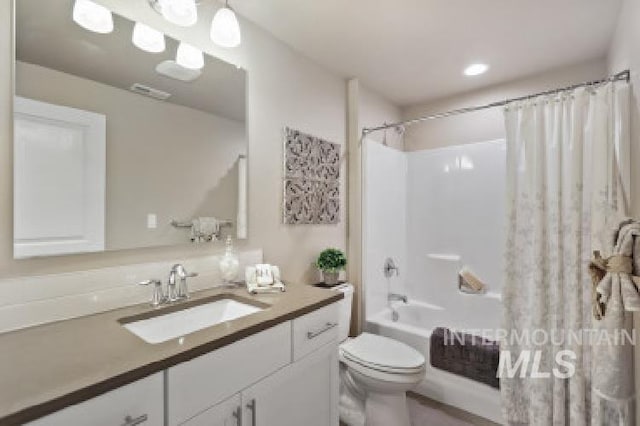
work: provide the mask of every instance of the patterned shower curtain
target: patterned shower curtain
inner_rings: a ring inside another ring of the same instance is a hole
[[[548,377],[501,377],[504,415],[508,425],[604,425],[633,424],[632,416],[619,418],[621,412],[612,402],[604,401],[591,392],[591,376],[607,366],[591,366],[591,345],[584,339],[568,338],[592,327],[591,288],[588,265],[593,250],[599,247],[600,235],[607,224],[628,213],[630,160],[629,117],[629,83],[617,82],[594,87],[580,89],[509,104],[505,111],[507,138],[507,228],[505,285],[503,290],[504,324],[508,336],[501,342],[501,350],[509,352],[514,360],[524,351],[529,351],[533,360],[539,355],[538,372],[550,372],[559,367],[556,356],[564,350],[575,356],[575,373],[567,377],[552,374]],[[627,375],[620,380],[633,380],[633,366],[629,364]],[[530,339],[517,339],[529,332]]]

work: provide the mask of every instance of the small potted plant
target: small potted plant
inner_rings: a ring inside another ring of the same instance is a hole
[[[315,264],[316,267],[322,271],[324,283],[328,285],[333,285],[337,284],[340,271],[345,269],[347,262],[346,256],[341,250],[333,248],[329,248],[321,252]]]

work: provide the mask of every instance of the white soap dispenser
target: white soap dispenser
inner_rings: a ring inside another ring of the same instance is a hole
[[[237,277],[239,270],[240,264],[239,259],[234,250],[231,236],[227,236],[225,254],[220,258],[219,265],[221,276],[225,285],[233,285],[233,282]]]

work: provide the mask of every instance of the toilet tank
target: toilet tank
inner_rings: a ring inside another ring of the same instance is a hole
[[[346,283],[332,288],[333,291],[339,291],[344,294],[344,298],[339,302],[339,317],[338,321],[339,339],[340,342],[344,341],[349,337],[350,324],[352,309],[352,304],[354,289],[353,285]]]

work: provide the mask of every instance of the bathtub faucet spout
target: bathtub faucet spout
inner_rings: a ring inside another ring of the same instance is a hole
[[[401,301],[405,303],[405,304],[408,303],[408,298],[406,295],[402,295],[393,293],[389,293],[388,296],[388,300],[389,302],[396,301]]]

